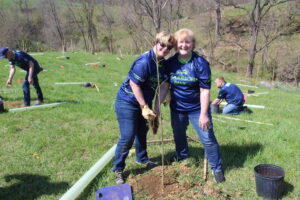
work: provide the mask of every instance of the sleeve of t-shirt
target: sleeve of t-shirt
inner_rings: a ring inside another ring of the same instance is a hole
[[[220,90],[218,94],[218,97],[216,98],[221,99],[225,99],[226,94],[225,93],[223,90]]]
[[[10,65],[15,65],[15,61],[11,60],[9,62]]]
[[[132,80],[135,84],[140,85],[142,85],[147,79],[149,75],[148,76],[148,71],[147,66],[148,66],[147,62],[145,58],[138,58],[133,64],[128,76],[129,76],[130,80]]]
[[[199,87],[205,89],[210,89],[211,87],[211,72],[209,64],[206,60],[200,57],[196,61],[195,59],[195,63],[197,71],[197,76],[199,80]]]

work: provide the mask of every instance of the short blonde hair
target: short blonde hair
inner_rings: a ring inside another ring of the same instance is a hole
[[[225,81],[224,77],[217,77],[216,80],[221,80],[219,81],[225,82]]]
[[[173,35],[173,34],[170,33],[165,31],[161,31],[161,32],[157,34],[155,40],[155,44],[160,43],[165,43],[165,44],[169,42],[172,43],[173,47],[175,44],[175,39]]]
[[[191,39],[193,44],[193,51],[195,48],[196,40],[194,34],[192,30],[186,28],[182,28],[184,29],[181,29],[176,32],[175,31],[174,37],[175,35],[176,44],[178,40],[183,38],[187,38],[187,37]],[[177,44],[175,47],[177,51]]]

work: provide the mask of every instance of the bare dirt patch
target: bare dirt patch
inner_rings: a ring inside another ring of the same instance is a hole
[[[23,102],[21,101],[18,101],[14,102],[4,102],[4,108],[7,108],[5,109],[10,108],[16,108],[23,107]]]
[[[143,174],[131,175],[127,178],[127,182],[132,186],[134,195],[136,198],[140,198],[160,200],[195,199],[199,199],[208,197],[221,198],[225,198],[227,199],[231,197],[225,194],[211,181],[204,182],[195,179],[195,170],[186,166],[183,162],[179,165],[176,165],[164,166],[163,170],[164,172],[164,183],[162,186],[162,167],[160,166],[152,169]],[[197,174],[198,177],[202,175]]]

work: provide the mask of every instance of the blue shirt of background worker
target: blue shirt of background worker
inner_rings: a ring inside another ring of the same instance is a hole
[[[152,48],[151,50],[141,55],[134,61],[126,79],[121,86],[117,96],[118,99],[124,100],[135,105],[140,105],[137,101],[130,85],[130,80],[137,84],[141,89],[145,100],[148,105],[151,105],[152,101],[154,97],[157,86],[157,75],[156,58]],[[159,62],[159,67],[160,83],[166,79],[167,79],[165,68],[163,64],[164,60]]]
[[[200,88],[209,89],[211,88],[211,71],[208,63],[203,57],[199,55],[195,52],[192,52],[192,58],[187,62],[180,61],[180,59],[177,52],[174,56],[167,60],[167,67],[169,76],[169,80],[172,86],[170,90],[171,92],[171,100],[170,105],[172,109],[181,112],[190,112],[199,111],[201,106],[200,99]]]
[[[27,71],[22,85],[24,96],[24,106],[30,106],[30,85],[31,83],[34,87],[36,91],[37,95],[37,100],[38,98],[37,105],[38,105],[42,104],[43,100],[43,94],[39,84],[38,75],[39,72],[43,70],[37,61],[25,52],[16,50],[14,51],[6,47],[2,47],[4,48],[0,48],[0,58],[3,59],[5,58],[8,59],[10,66],[10,70],[8,79],[6,84],[9,86],[13,85],[12,84],[12,80],[14,76],[15,72],[15,66],[17,66],[26,71]]]
[[[9,64],[17,66],[26,71],[29,72],[29,63],[30,61],[33,62],[34,66],[34,70],[33,73],[38,73],[43,70],[40,66],[38,62],[32,57],[28,54],[22,51],[17,50],[13,51],[13,52],[15,56],[13,59],[9,59]]]
[[[235,114],[239,114],[243,109],[244,102],[245,102],[243,92],[234,84],[226,82],[224,78],[222,77],[218,77],[215,82],[217,87],[221,89],[220,90],[218,96],[212,103],[213,104],[220,104],[223,99],[225,99],[226,100],[228,104],[224,107],[222,113],[225,114],[230,114],[234,115]]]

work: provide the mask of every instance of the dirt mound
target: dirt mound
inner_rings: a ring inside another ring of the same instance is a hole
[[[203,181],[200,182],[195,179],[196,177],[195,170],[186,166],[183,162],[179,165],[164,166],[163,170],[161,166],[153,168],[146,173],[142,174],[135,175],[130,175],[126,181],[132,186],[134,195],[137,198],[153,199],[157,200],[198,199],[209,197],[219,198],[222,197],[229,198],[221,192],[212,181],[208,181],[204,183]],[[164,175],[163,186],[162,184],[162,169],[163,171]],[[197,174],[198,177],[201,174]]]

